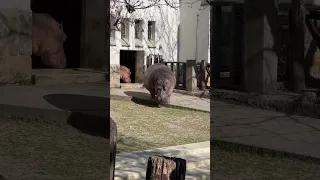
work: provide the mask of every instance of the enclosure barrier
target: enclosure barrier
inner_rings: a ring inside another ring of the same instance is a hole
[[[147,68],[152,65],[156,63],[162,63],[170,67],[176,78],[176,82],[175,89],[181,89],[185,90],[186,88],[186,74],[187,70],[186,63],[184,62],[165,62],[162,55],[156,55],[150,54],[147,59]],[[197,85],[201,91],[202,90],[209,89],[210,87],[209,83],[211,72],[210,65],[211,64],[204,61],[206,60],[202,60],[201,62],[196,64],[196,72],[197,80],[198,84]]]

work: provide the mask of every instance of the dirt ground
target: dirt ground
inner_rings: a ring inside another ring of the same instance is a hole
[[[86,134],[81,132],[64,122],[59,122],[59,120],[52,122],[15,115],[15,116],[0,117],[0,143],[1,147],[0,154],[0,174],[9,180],[86,180],[109,179],[109,141],[105,138]]]
[[[320,175],[320,165],[311,162],[307,162],[295,159],[284,157],[279,157],[271,156],[254,154],[246,152],[229,152],[219,149],[213,149],[213,159],[210,164],[212,165],[211,171],[212,179],[217,180],[314,180],[319,179]],[[211,150],[214,148],[212,146]]]
[[[132,101],[110,100],[110,106],[111,104],[110,112],[111,116],[117,124],[118,132],[118,140],[117,144],[118,152],[126,152],[158,148],[176,145],[201,142],[210,140],[210,113],[165,107],[160,108],[156,107],[152,107],[142,104],[138,104]]]

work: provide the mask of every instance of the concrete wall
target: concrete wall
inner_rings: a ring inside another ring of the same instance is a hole
[[[30,7],[30,0],[8,0],[6,1],[0,1],[0,84],[7,83],[15,83],[30,82],[31,78],[31,60],[30,56],[32,52],[32,13]]]
[[[144,72],[145,67],[148,54],[158,54],[163,55],[164,61],[177,61],[178,51],[178,39],[179,13],[179,9],[174,9],[168,6],[163,6],[157,7],[153,7],[146,9],[139,9],[131,14],[124,10],[122,12],[121,18],[129,18],[131,23],[129,27],[129,46],[123,46],[121,40],[121,34],[120,30],[115,31],[115,39],[110,41],[110,83],[111,87],[120,87],[119,65],[120,67],[120,50],[125,50],[144,51],[144,53],[140,52],[137,55],[138,59],[137,65],[136,72]],[[134,36],[135,29],[134,26],[134,19],[139,19],[144,21],[143,26],[143,30],[142,35],[143,39],[140,47],[136,47],[136,44]],[[148,46],[147,39],[148,34],[147,25],[148,21],[156,21],[155,42],[155,46],[153,47]],[[142,79],[143,74],[137,73],[137,79],[138,81]]]
[[[210,24],[209,26],[210,18],[210,6],[206,5],[202,6],[202,0],[197,1],[191,0],[181,0],[180,16],[179,45],[179,62],[186,62],[186,60],[197,60],[198,63],[202,60],[207,60],[205,61],[210,62],[209,51],[210,47],[209,46],[209,36]]]

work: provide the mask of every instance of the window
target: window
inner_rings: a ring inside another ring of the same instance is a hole
[[[141,34],[142,30],[142,21],[140,20],[135,20],[135,39],[142,39],[142,32]]]
[[[148,40],[155,40],[155,21],[148,21]]]
[[[121,24],[121,38],[122,46],[128,47],[130,46],[129,39],[129,19],[124,19]]]
[[[111,25],[110,28],[110,45],[112,46],[116,46],[115,38],[115,34],[116,30],[115,26]]]
[[[127,38],[127,31],[126,33],[127,29],[126,31],[127,27],[126,29],[127,25],[128,24],[122,23],[121,26],[121,38],[123,39]]]
[[[113,26],[111,26],[110,31],[110,38],[115,38],[115,27]]]

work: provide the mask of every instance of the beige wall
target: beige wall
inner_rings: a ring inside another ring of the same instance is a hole
[[[197,62],[201,62],[201,60],[205,60],[210,63],[209,50],[209,38],[210,6],[208,5],[203,5],[203,2],[200,0],[196,1],[192,0],[181,0],[180,15],[180,19],[179,42],[179,62],[186,62],[186,60],[196,60]],[[192,3],[192,5],[189,4]]]

